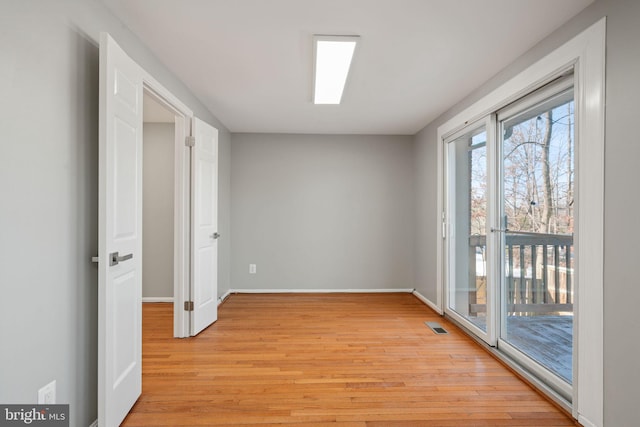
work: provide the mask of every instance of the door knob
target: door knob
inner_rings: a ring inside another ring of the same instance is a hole
[[[217,239],[221,236],[218,232],[214,232],[216,233],[213,233],[210,237],[213,239]]]
[[[121,256],[119,256],[119,252],[115,252],[110,254],[109,259],[109,265],[112,266],[118,265],[120,262],[128,260],[133,258],[133,254],[129,254]]]

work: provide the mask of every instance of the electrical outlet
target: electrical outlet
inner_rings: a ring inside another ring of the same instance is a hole
[[[38,390],[38,404],[56,404],[56,380],[55,380],[44,386]]]
[[[249,273],[252,274],[256,274],[257,270],[256,264],[249,264]]]

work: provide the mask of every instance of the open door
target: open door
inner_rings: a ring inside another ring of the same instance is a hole
[[[99,287],[98,306],[98,422],[100,426],[116,426],[120,424],[140,395],[142,383],[141,358],[141,344],[142,188],[142,105],[143,83],[142,70],[115,42],[108,34],[102,32],[100,42],[99,158],[99,228],[98,283]]]
[[[191,150],[192,236],[191,240],[192,268],[192,280],[191,295],[193,303],[193,308],[191,324],[191,334],[195,335],[217,320],[217,257],[218,247],[217,240],[220,236],[217,231],[218,153],[218,130],[194,117],[192,124],[192,129],[195,140]]]

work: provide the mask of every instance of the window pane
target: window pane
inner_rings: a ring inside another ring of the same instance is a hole
[[[504,234],[504,266],[501,338],[508,343],[570,384],[572,380],[573,316],[573,291],[574,283],[572,259],[573,255],[574,173],[574,108],[572,88],[546,100],[502,122],[502,203],[505,227],[508,231]]]

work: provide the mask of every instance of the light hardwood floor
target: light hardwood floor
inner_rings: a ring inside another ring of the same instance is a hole
[[[230,296],[219,309],[219,320],[195,338],[172,339],[172,304],[143,304],[143,393],[124,422],[123,426],[182,426],[186,425],[271,426],[480,426],[573,426],[574,422],[489,355],[469,338],[410,294],[241,294]],[[438,321],[449,331],[449,335],[436,335],[425,325],[424,321]]]

